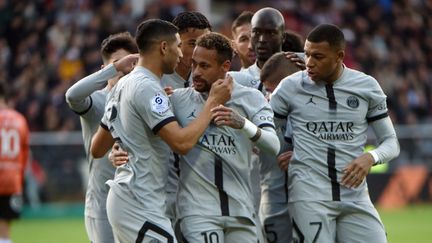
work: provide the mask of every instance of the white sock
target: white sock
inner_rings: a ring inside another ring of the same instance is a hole
[[[0,243],[12,243],[12,240],[11,239],[1,238],[0,239]]]

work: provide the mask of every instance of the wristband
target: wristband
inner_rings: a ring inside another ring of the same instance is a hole
[[[242,129],[242,131],[244,131],[247,137],[254,142],[259,139],[259,138],[261,135],[261,131],[257,126],[247,119],[245,117],[245,123]]]
[[[367,152],[370,153],[372,156],[374,160],[374,165],[379,164],[379,158],[377,153],[375,152],[377,151],[372,150]]]

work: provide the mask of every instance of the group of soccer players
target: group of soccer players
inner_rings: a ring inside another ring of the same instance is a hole
[[[105,67],[77,82],[65,94],[70,106],[81,118],[86,151],[90,164],[90,179],[86,197],[85,223],[90,240],[94,242],[361,242],[386,242],[384,227],[369,198],[365,177],[373,164],[386,162],[398,155],[399,147],[393,126],[387,114],[386,98],[375,79],[343,65],[345,39],[339,27],[327,24],[319,25],[308,34],[304,47],[304,61],[297,47],[299,42],[295,35],[285,33],[284,17],[277,9],[264,8],[254,13],[243,13],[233,24],[233,42],[222,35],[211,31],[211,26],[205,16],[197,12],[181,12],[171,23],[156,19],[146,20],[137,27],[134,40],[128,33],[110,35],[100,47]],[[379,144],[375,150],[363,153],[368,124],[375,130]],[[242,71],[230,71],[234,51],[241,57]]]

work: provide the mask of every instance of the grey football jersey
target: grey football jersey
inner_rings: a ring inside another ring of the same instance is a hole
[[[169,146],[156,134],[162,127],[174,119],[169,100],[161,86],[158,77],[147,69],[139,66],[134,68],[132,72],[121,79],[111,92],[108,98],[105,113],[102,122],[121,146],[124,150],[128,152],[129,162],[117,168],[114,180],[109,182],[111,189],[126,201],[130,200],[139,203],[142,207],[143,212],[147,212],[150,219],[156,222],[165,216],[166,185],[168,173]]]
[[[107,159],[107,155],[99,159],[94,159],[90,153],[90,146],[92,137],[99,127],[100,121],[104,113],[106,97],[108,92],[106,89],[98,90],[106,85],[107,80],[115,76],[117,72],[112,64],[99,71],[82,79],[67,90],[67,99],[69,107],[75,112],[80,115],[80,121],[82,129],[82,133],[87,160],[89,163],[89,179],[86,191],[85,215],[99,219],[106,219],[106,199],[109,187],[104,183],[108,180],[113,178],[115,169]]]
[[[218,127],[211,123],[195,147],[187,155],[182,156],[180,166],[181,170],[178,197],[179,214],[181,218],[190,215],[205,215],[242,216],[250,218],[255,218],[250,174],[251,164],[252,143],[241,130],[224,126]],[[258,126],[263,127],[268,126],[273,127],[273,113],[268,103],[259,91],[234,83],[233,93],[230,100],[225,105],[235,110]],[[170,97],[176,117],[181,125],[185,126],[195,119],[204,105],[207,94],[200,93],[191,88],[176,90]]]
[[[232,71],[228,72],[229,76],[230,74],[236,82],[244,86],[254,88],[259,90],[265,94],[264,91],[263,86],[260,80],[260,73],[261,71],[257,65],[257,63],[256,63],[251,66],[247,68],[240,71]]]
[[[161,83],[162,87],[164,87],[171,86],[174,90],[180,88],[185,88],[190,86],[191,80],[191,75],[189,75],[189,79],[188,80],[184,80],[180,75],[175,72],[171,74],[165,74],[162,76]]]
[[[316,83],[309,78],[306,71],[298,72],[284,79],[272,95],[270,102],[276,118],[286,119],[288,115],[292,124],[294,148],[294,152],[289,169],[289,202],[303,200],[332,200],[336,201],[369,200],[366,181],[361,184],[358,188],[350,189],[340,185],[343,168],[354,159],[362,154],[366,140],[367,123],[387,116],[386,97],[376,80],[366,74],[345,67],[340,78],[331,85],[327,85],[323,83]]]
[[[179,166],[179,159],[180,159],[179,155],[175,153],[172,151],[170,151],[169,175],[168,177],[167,188],[167,192],[169,192],[173,193],[177,192],[178,182],[178,174],[180,173]],[[164,87],[171,86],[174,90],[180,88],[185,88],[190,86],[191,80],[191,75],[189,76],[189,80],[185,81],[180,75],[175,72],[172,74],[165,74],[162,76],[161,83],[162,87]]]

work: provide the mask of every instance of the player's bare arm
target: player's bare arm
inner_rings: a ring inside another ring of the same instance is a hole
[[[95,134],[92,139],[90,151],[93,157],[96,158],[100,158],[104,156],[113,145],[114,144],[114,140],[110,132],[106,129],[101,126],[100,126]]]
[[[218,80],[213,83],[207,100],[202,110],[196,119],[190,123],[187,127],[181,128],[177,122],[171,122],[162,127],[159,131],[158,134],[171,148],[174,152],[184,155],[193,147],[204,132],[212,118],[211,109],[221,104],[223,104],[230,99],[233,83],[233,78],[227,75],[227,78]]]

